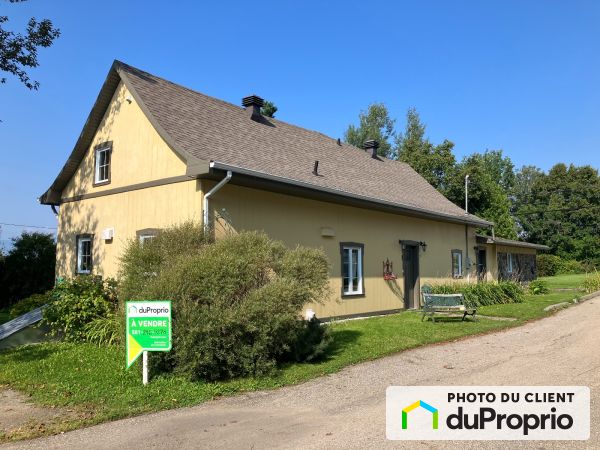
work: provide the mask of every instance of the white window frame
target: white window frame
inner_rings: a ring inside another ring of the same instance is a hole
[[[364,248],[362,245],[352,244],[341,244],[342,262],[342,296],[349,296],[364,295],[363,263],[363,256]],[[346,252],[348,255],[348,273],[344,273],[344,261],[346,257]],[[354,263],[356,263],[356,274],[357,282],[355,286],[352,270]],[[348,289],[344,288],[344,279],[348,278]]]
[[[149,241],[155,238],[156,236],[156,234],[148,233],[146,234],[140,234],[138,238],[139,238],[139,241],[142,246],[144,245],[146,241]]]
[[[462,278],[463,276],[463,268],[462,255],[462,251],[458,249],[454,249],[452,250],[451,251],[451,267],[452,277],[455,278]],[[454,273],[454,254],[458,255],[458,273]]]
[[[77,237],[76,241],[77,251],[77,265],[76,270],[77,274],[90,274],[92,270],[93,266],[93,240],[91,235],[83,235]],[[87,269],[82,268],[84,260],[83,249],[83,244],[87,242],[89,245],[89,262],[89,268]]]
[[[514,273],[514,254],[512,253],[507,253],[507,273],[511,274]]]
[[[101,184],[110,182],[111,156],[111,150],[112,150],[110,146],[103,146],[95,149],[95,161],[94,180],[95,184]],[[101,154],[107,154],[104,161],[106,163],[101,165]],[[101,169],[105,168],[105,177],[101,179]]]

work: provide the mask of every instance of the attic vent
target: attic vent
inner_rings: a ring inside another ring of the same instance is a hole
[[[379,142],[375,140],[368,140],[364,142],[363,147],[366,151],[371,150],[371,154],[372,158],[377,158],[377,150],[379,147]]]
[[[260,111],[262,106],[264,105],[264,101],[262,98],[255,95],[251,95],[243,98],[242,100],[242,104],[251,115],[251,119],[255,121],[260,121],[262,116]]]

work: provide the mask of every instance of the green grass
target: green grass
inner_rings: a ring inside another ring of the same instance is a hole
[[[78,417],[47,425],[42,431],[34,426],[0,437],[0,441],[54,433],[96,423],[157,410],[193,405],[221,396],[248,391],[273,388],[302,382],[322,375],[336,372],[347,366],[427,344],[454,340],[464,337],[520,325],[526,321],[551,314],[542,310],[548,305],[572,299],[576,293],[567,291],[538,296],[528,295],[523,303],[487,306],[477,309],[483,315],[513,317],[515,321],[496,321],[482,318],[475,322],[444,318],[436,319],[436,323],[421,322],[419,313],[407,312],[383,317],[335,323],[331,325],[334,341],[325,359],[316,363],[289,364],[270,376],[239,379],[216,383],[192,382],[177,376],[154,376],[147,387],[141,386],[141,372],[138,364],[126,371],[124,349],[117,347],[99,347],[85,344],[49,343],[22,347],[0,353],[0,385],[6,385],[26,393],[39,405],[73,408],[80,413]],[[551,284],[576,288],[575,277]]]
[[[538,279],[545,281],[550,289],[566,289],[570,288],[572,289],[579,288],[583,282],[587,275],[585,274],[570,274],[566,275],[558,275],[551,277],[541,277]]]

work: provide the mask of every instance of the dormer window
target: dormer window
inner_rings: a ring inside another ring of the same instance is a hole
[[[111,161],[111,154],[112,148],[111,143],[105,143],[100,145],[95,148],[95,172],[94,185],[102,184],[106,184],[110,182],[110,177],[111,173],[110,169]]]

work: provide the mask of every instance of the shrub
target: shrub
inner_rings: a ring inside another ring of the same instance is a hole
[[[596,272],[587,275],[581,287],[587,293],[592,293],[600,290],[600,273],[596,271]]]
[[[516,282],[508,281],[502,281],[498,282],[481,282],[472,284],[457,282],[432,285],[432,293],[447,294],[462,293],[464,297],[465,303],[475,307],[497,304],[520,303],[524,301],[524,292],[522,286]]]
[[[572,274],[585,273],[585,269],[583,263],[576,260],[567,260],[561,259],[558,270],[557,274]]]
[[[85,341],[99,345],[115,345],[124,342],[124,328],[120,319],[120,315],[113,313],[109,313],[108,315],[93,319],[84,326]]]
[[[154,239],[145,241],[143,245],[138,239],[132,239],[128,241],[120,261],[120,274],[119,297],[125,300],[135,299],[139,292],[144,290],[150,281],[159,274],[161,270],[169,265],[169,261],[181,255],[188,255],[199,252],[206,243],[211,242],[198,222],[188,221],[177,226],[162,230]]]
[[[126,262],[134,259],[127,252],[137,252],[136,258],[147,266],[135,268],[124,266],[122,272],[124,284],[131,283],[139,274],[152,270],[155,275],[144,276],[140,291],[131,290],[127,300],[166,299],[173,301],[173,348],[171,352],[155,355],[153,365],[157,370],[179,372],[194,380],[202,379],[211,380],[268,373],[281,362],[288,360],[312,360],[321,356],[330,339],[327,327],[322,326],[315,320],[308,322],[301,319],[300,313],[308,302],[321,302],[328,294],[328,263],[323,251],[300,247],[292,250],[260,233],[249,232],[230,236],[213,243],[203,240],[197,242],[195,248],[158,258],[146,258],[145,252],[156,252],[152,247],[130,245],[122,259]],[[173,234],[181,232],[182,239],[186,239],[186,233],[196,233],[195,229],[175,227]]]
[[[556,255],[544,254],[539,254],[537,257],[537,267],[539,276],[552,276],[562,274],[569,274],[584,273],[586,272],[584,264],[575,260],[566,260]]]
[[[529,293],[533,295],[541,295],[548,294],[550,291],[547,282],[546,282],[542,280],[534,280],[529,283],[528,288]]]
[[[44,311],[43,322],[49,326],[52,334],[57,335],[62,335],[66,341],[81,342],[89,341],[88,332],[90,323],[96,319],[108,317],[115,312],[117,307],[116,284],[113,280],[103,280],[99,277],[91,276],[81,276],[61,281],[57,284],[52,293],[52,300]]]
[[[544,277],[545,276],[553,276],[557,274],[559,269],[561,260],[559,256],[548,254],[538,254],[536,258],[537,260],[537,266],[538,276]]]
[[[37,308],[50,302],[51,298],[51,291],[41,294],[34,294],[16,303],[10,308],[9,312],[11,318],[15,318],[19,316],[27,313]]]

